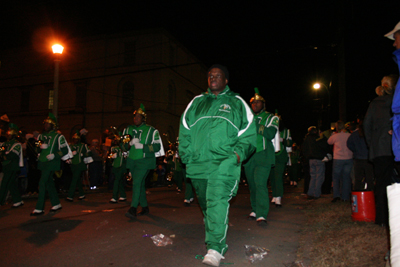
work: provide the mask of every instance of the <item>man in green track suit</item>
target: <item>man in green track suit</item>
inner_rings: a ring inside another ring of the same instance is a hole
[[[188,105],[181,118],[179,138],[179,151],[182,162],[186,165],[187,177],[191,178],[194,187],[203,213],[206,235],[205,240],[208,250],[202,263],[218,267],[220,262],[227,250],[226,237],[228,226],[229,202],[237,193],[241,169],[241,163],[255,150],[256,140],[256,131],[251,110],[244,100],[237,94],[233,93],[227,85],[229,77],[228,71],[223,65],[213,65],[208,72],[208,91],[195,97]]]
[[[72,159],[67,159],[67,163],[71,164],[71,170],[73,175],[68,194],[66,198],[67,201],[72,202],[75,194],[76,188],[78,185],[79,195],[78,199],[81,200],[85,199],[85,196],[81,180],[82,172],[87,170],[86,162],[90,161],[92,161],[91,155],[91,151],[89,149],[86,144],[81,143],[81,138],[79,134],[75,133],[72,138],[72,142],[70,145],[71,150],[73,155]]]
[[[60,134],[55,130],[57,126],[57,121],[53,114],[49,112],[49,116],[44,121],[44,130],[42,134],[38,136],[38,140],[42,142],[40,146],[40,154],[38,160],[38,169],[41,170],[41,177],[39,183],[39,195],[35,210],[31,214],[31,216],[36,216],[44,214],[44,209],[46,192],[47,190],[52,206],[49,212],[56,212],[62,208],[59,199],[54,183],[53,176],[55,171],[61,170],[61,160],[67,160],[73,156],[67,143],[64,136]]]
[[[9,190],[12,197],[13,205],[12,207],[15,208],[22,206],[24,203],[21,198],[17,183],[17,176],[20,171],[20,167],[23,167],[22,150],[22,145],[17,141],[18,133],[18,128],[15,124],[11,123],[9,125],[9,129],[7,133],[8,141],[4,143],[1,147],[0,151],[0,155],[3,167],[3,171],[4,175],[1,183],[0,192],[0,206],[4,205],[6,200],[7,194]]]
[[[252,109],[254,113],[254,118],[257,130],[257,147],[255,152],[244,166],[250,192],[250,198],[252,210],[248,217],[249,220],[256,220],[259,226],[267,226],[267,220],[266,220],[269,210],[269,201],[268,188],[267,186],[269,174],[275,162],[275,150],[272,141],[275,137],[279,126],[279,121],[278,117],[271,113],[265,111],[265,100],[259,93],[257,88],[255,88],[256,94],[250,101]]]
[[[140,108],[134,111],[134,124],[129,126],[123,131],[123,135],[129,134],[132,138],[128,144],[130,145],[129,154],[127,160],[126,167],[130,170],[132,178],[132,196],[131,207],[125,215],[127,218],[135,219],[137,214],[136,213],[137,208],[139,205],[143,208],[137,215],[145,215],[149,213],[149,210],[146,196],[145,181],[147,175],[149,171],[156,168],[156,157],[164,155],[164,151],[159,133],[155,128],[145,123],[147,116],[145,112],[145,107],[141,104]]]

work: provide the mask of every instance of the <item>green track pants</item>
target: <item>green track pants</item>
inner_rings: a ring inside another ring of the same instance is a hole
[[[226,243],[226,239],[228,228],[228,220],[230,201],[237,193],[239,181],[237,180],[223,180],[201,179],[191,179],[197,195],[198,200],[204,216],[205,230],[205,242],[207,246],[207,249],[214,249],[222,255],[224,255],[228,247]]]
[[[10,170],[12,171],[5,171],[4,174],[1,184],[0,191],[0,205],[4,205],[6,200],[6,197],[9,190],[10,192],[13,203],[17,203],[21,201],[21,197],[20,193],[18,189],[17,178],[18,171]]]
[[[250,192],[250,199],[252,210],[256,215],[256,219],[262,217],[266,219],[269,212],[269,197],[267,184],[269,175],[271,170],[271,164],[265,163],[265,156],[260,153],[257,153],[253,155],[245,166],[245,172]]]

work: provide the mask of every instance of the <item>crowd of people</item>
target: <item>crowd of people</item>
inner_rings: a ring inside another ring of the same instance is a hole
[[[17,182],[17,178],[22,167],[26,167],[28,180],[27,193],[38,193],[36,206],[30,216],[39,216],[45,213],[46,192],[51,202],[50,212],[57,212],[62,208],[55,182],[70,169],[70,182],[63,187],[67,194],[66,201],[73,202],[77,190],[79,201],[86,198],[83,183],[84,178],[92,191],[107,182],[112,192],[110,203],[126,202],[128,198],[126,192],[127,176],[131,180],[132,194],[130,206],[124,216],[133,219],[150,213],[147,197],[148,177],[154,184],[171,186],[175,181],[178,194],[185,188],[184,206],[190,206],[196,196],[204,217],[205,239],[207,251],[202,263],[218,267],[228,248],[226,240],[229,223],[228,219],[230,202],[237,193],[243,168],[250,193],[248,221],[253,221],[260,227],[266,227],[270,204],[274,204],[276,208],[282,208],[284,196],[284,180],[288,172],[290,186],[297,187],[300,176],[304,176],[304,192],[307,200],[317,200],[324,194],[333,194],[332,202],[349,202],[352,190],[374,190],[376,201],[376,224],[388,225],[386,186],[396,179],[394,155],[400,159],[398,122],[399,86],[396,75],[385,76],[376,90],[378,97],[372,101],[364,118],[359,118],[354,124],[337,121],[334,128],[323,131],[313,126],[309,127],[301,147],[293,143],[290,131],[277,111],[268,113],[265,99],[256,87],[254,96],[248,102],[228,88],[229,73],[226,67],[217,64],[210,67],[207,73],[208,83],[207,91],[197,96],[190,102],[181,116],[178,141],[165,152],[160,134],[156,128],[147,124],[147,114],[143,104],[133,112],[133,122],[120,133],[112,126],[105,143],[93,138],[89,147],[86,141],[87,130],[83,129],[72,136],[70,144],[57,129],[57,119],[52,113],[43,121],[44,131],[25,135],[25,139],[21,141],[17,125],[9,122],[6,116],[0,118],[8,124],[8,131],[1,141],[0,153],[3,177],[0,188],[0,205],[4,205],[9,191],[15,209],[24,205]],[[386,36],[395,40],[396,56],[400,54],[400,23]],[[273,193],[270,200],[268,183]],[[392,125],[392,113],[395,117]]]

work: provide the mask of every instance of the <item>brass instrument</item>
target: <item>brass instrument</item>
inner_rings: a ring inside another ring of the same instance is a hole
[[[43,143],[44,145],[44,141],[40,140],[37,140],[35,143],[36,147],[40,147]]]
[[[121,138],[122,142],[125,144],[130,142],[132,138],[133,137],[129,134],[125,134],[127,135],[123,135]]]

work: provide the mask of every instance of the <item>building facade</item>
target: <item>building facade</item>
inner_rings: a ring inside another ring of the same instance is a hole
[[[179,119],[189,101],[207,88],[206,77],[206,67],[176,40],[164,30],[153,30],[75,39],[63,43],[65,48],[61,58],[59,72],[58,115],[60,130],[69,140],[75,131],[85,127],[89,131],[87,139],[104,139],[103,132],[112,125],[120,131],[133,122],[132,112],[143,103],[146,109],[148,123],[157,128],[164,137],[168,136],[171,141],[175,141],[178,134]],[[26,132],[41,131],[44,119],[53,108],[54,98],[54,59],[49,45],[44,49],[15,49],[1,52],[0,82],[0,115],[7,114],[10,120]],[[166,145],[167,140],[163,139]]]

